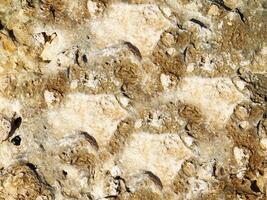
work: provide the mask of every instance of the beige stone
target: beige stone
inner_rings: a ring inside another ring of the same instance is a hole
[[[261,1],[256,2],[236,0],[215,1],[139,0],[50,0],[34,1],[0,0],[0,200],[101,200],[114,198],[123,200],[230,199],[266,199],[266,156],[267,144],[266,93],[266,26],[265,4]]]

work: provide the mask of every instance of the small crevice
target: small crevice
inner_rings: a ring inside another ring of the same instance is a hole
[[[79,59],[79,50],[76,50],[75,55],[75,63],[79,66],[80,66]]]
[[[37,168],[34,164],[30,163],[26,163],[26,164],[31,170],[36,171]]]
[[[3,26],[1,19],[0,22],[0,30],[3,30],[4,28],[4,24]]]
[[[14,42],[18,42],[14,34],[13,30],[11,30],[7,29],[8,34],[12,41]]]
[[[153,173],[149,171],[145,171],[144,174],[148,175],[149,178],[158,186],[160,186],[158,187],[162,190],[163,189],[163,185],[159,177],[157,176]]]
[[[258,186],[257,187],[257,182],[258,181],[254,180],[252,182],[251,180],[251,185],[250,186],[251,190],[257,193],[261,192]]]
[[[69,174],[64,170],[62,170],[62,173],[64,176],[65,177]]]
[[[124,183],[125,187],[127,193],[131,193],[131,191],[129,187],[127,186],[126,181],[125,179],[119,176],[117,176],[113,179],[118,180],[120,180]]]
[[[35,8],[33,0],[27,0],[26,3],[27,1],[27,6],[31,8]]]
[[[206,25],[202,22],[194,18],[190,19],[190,21],[197,24],[202,28],[208,29],[207,25]]]
[[[124,43],[130,50],[134,55],[138,57],[139,60],[143,59],[142,58],[141,52],[140,51],[136,46],[131,43],[127,41],[124,42]]]
[[[95,138],[88,133],[86,132],[81,132],[81,133],[90,144],[97,150],[99,150],[99,146]]]
[[[45,43],[48,43],[46,42],[51,43],[52,38],[51,35],[47,35],[46,32],[41,32],[42,35],[44,39]]]
[[[9,133],[9,136],[10,138],[21,125],[22,121],[22,118],[20,117],[18,117],[12,121],[11,122],[11,129]]]
[[[210,1],[221,7],[227,11],[232,11],[232,9],[225,5],[224,1],[222,0],[212,0]]]
[[[55,8],[52,6],[51,5],[49,11],[50,11],[54,19],[55,19]]]
[[[245,19],[244,14],[239,10],[241,9],[236,8],[236,13],[241,17],[239,18],[243,21],[241,22],[245,22]]]

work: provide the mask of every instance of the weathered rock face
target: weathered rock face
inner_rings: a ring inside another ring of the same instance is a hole
[[[195,199],[266,199],[267,187],[267,30],[266,24],[267,14],[267,3],[263,0],[203,0],[81,0],[77,1],[65,0],[0,0],[0,165],[0,200],[83,200],[118,199],[124,200]]]

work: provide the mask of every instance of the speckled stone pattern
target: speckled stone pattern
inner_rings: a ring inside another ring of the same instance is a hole
[[[267,0],[0,0],[0,200],[223,200],[265,200],[267,191],[267,9]]]

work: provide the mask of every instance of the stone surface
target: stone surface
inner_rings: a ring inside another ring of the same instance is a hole
[[[0,200],[99,200],[110,199],[131,200],[234,199],[243,200],[266,199],[267,185],[267,30],[266,24],[267,12],[267,3],[263,0],[203,0],[81,0],[77,1],[65,0],[0,0]]]

